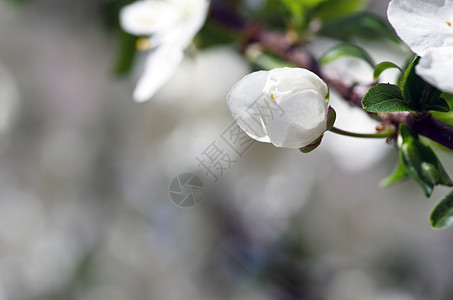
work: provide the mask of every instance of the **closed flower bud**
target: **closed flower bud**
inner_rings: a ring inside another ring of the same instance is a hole
[[[327,85],[314,73],[305,69],[297,68],[278,68],[270,71],[260,71],[249,74],[239,81],[231,90],[227,97],[227,104],[238,125],[252,138],[262,142],[269,142],[278,147],[293,148],[303,148],[320,139],[327,129],[328,117],[328,97],[329,91]]]

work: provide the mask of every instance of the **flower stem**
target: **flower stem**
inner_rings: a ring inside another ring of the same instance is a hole
[[[331,128],[330,131],[338,134],[352,137],[365,138],[385,138],[395,133],[395,129],[391,127],[392,128],[385,129],[376,133],[367,134],[363,133],[359,133],[351,132],[339,129],[335,127]]]

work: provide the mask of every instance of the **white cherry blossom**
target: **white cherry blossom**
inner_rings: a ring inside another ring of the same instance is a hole
[[[238,125],[252,138],[262,142],[269,142],[278,147],[293,148],[302,148],[311,144],[324,134],[327,128],[327,121],[328,107],[327,98],[329,93],[327,85],[315,74],[305,69],[295,68],[279,68],[268,71],[258,71],[245,76],[231,90],[227,97],[227,104]]]
[[[453,94],[453,47],[442,47],[440,48],[432,49],[425,54],[416,67],[417,74],[421,76],[425,81],[448,93]]]
[[[392,0],[389,5],[387,13],[389,21],[395,30],[397,34],[409,47],[413,52],[422,57],[416,69],[416,73],[429,83],[446,92],[453,93],[453,62],[452,58],[453,54],[453,0]]]
[[[134,92],[134,99],[138,102],[143,102],[150,99],[155,93],[171,76],[183,59],[185,50],[191,42],[194,37],[203,25],[207,14],[209,4],[208,0],[140,0],[126,6],[120,11],[120,22],[123,29],[132,34],[139,36],[145,36],[147,39],[145,45],[149,48],[150,52],[145,63],[145,68]]]

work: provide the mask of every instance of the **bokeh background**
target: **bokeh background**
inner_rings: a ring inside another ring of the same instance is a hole
[[[171,202],[168,192],[170,182],[176,175],[197,169],[197,158],[233,121],[225,102],[225,96],[233,84],[251,70],[233,45],[214,47],[189,55],[173,77],[152,100],[143,104],[133,103],[131,95],[140,71],[140,62],[129,77],[119,78],[111,72],[118,50],[117,37],[100,18],[99,4],[103,1],[37,0],[19,4],[8,0],[0,3],[0,300],[76,299],[80,300],[209,299],[432,300],[453,299],[453,236],[451,230],[433,231],[429,224],[429,213],[448,189],[437,188],[431,199],[425,199],[420,187],[410,180],[385,190],[378,187],[379,181],[390,173],[397,158],[394,149],[383,141],[362,141],[327,133],[320,148],[309,155],[256,142],[216,183],[207,183],[204,198],[195,208],[183,209]],[[332,101],[338,115],[338,127],[368,132],[376,126],[367,116],[345,104],[333,94]],[[408,54],[388,44],[364,44],[380,60],[404,61]],[[337,67],[363,80],[371,80],[371,71],[356,61],[344,59],[336,62]],[[369,10],[384,16],[388,1],[378,0],[370,3]],[[334,42],[317,38],[311,47],[318,53]],[[448,154],[440,153],[449,173],[453,175],[453,163]]]

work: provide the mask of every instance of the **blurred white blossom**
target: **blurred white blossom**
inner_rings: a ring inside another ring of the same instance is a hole
[[[305,69],[297,68],[277,68],[270,71],[260,71],[249,74],[239,81],[231,90],[227,97],[227,103],[233,116],[241,128],[252,138],[262,142],[269,142],[278,147],[299,148],[309,145],[321,136],[327,128],[327,120],[328,106],[327,99],[329,91],[327,85],[315,74]]]
[[[152,49],[147,58],[144,72],[141,77],[134,92],[134,99],[138,102],[142,102],[150,99],[161,86],[169,79],[184,57],[184,52],[204,23],[210,3],[206,0],[141,0],[126,6],[121,10],[120,17],[120,22],[123,29],[132,34],[139,36],[145,36],[148,38],[140,40],[143,49]]]
[[[453,1],[449,0],[445,0],[441,1],[437,0],[392,0],[389,5],[387,13],[390,22],[398,35],[409,47],[413,52],[422,57],[416,68],[416,73],[429,83],[446,92],[453,93],[453,55]]]

